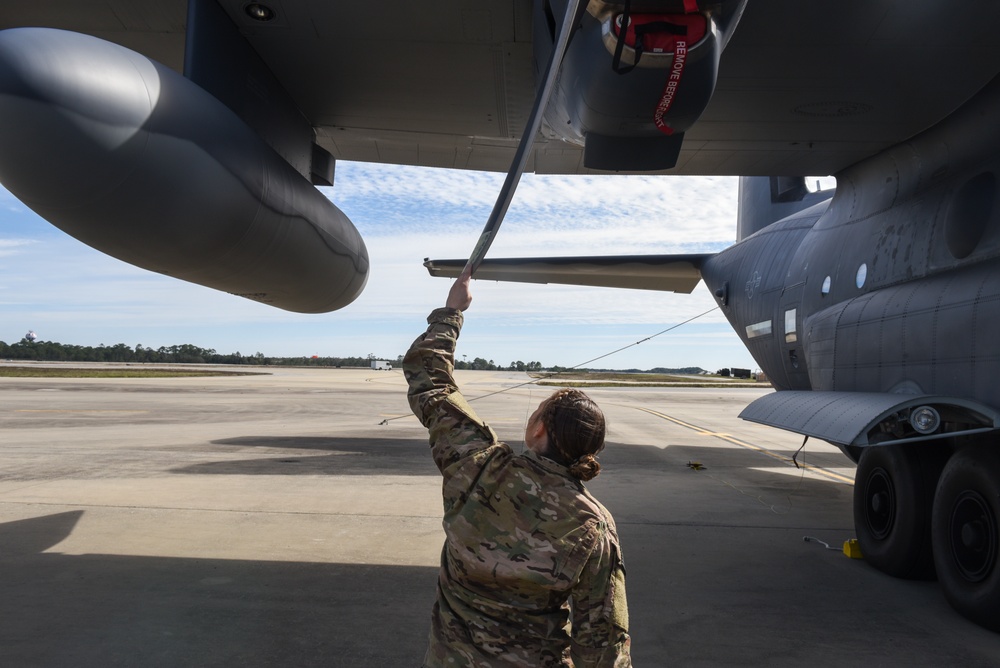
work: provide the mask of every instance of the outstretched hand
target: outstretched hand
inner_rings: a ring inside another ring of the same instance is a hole
[[[463,311],[467,310],[471,304],[472,298],[470,284],[472,269],[467,265],[450,289],[446,303],[447,307]]]

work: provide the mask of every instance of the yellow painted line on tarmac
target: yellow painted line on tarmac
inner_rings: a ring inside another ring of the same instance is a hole
[[[703,436],[711,436],[749,450],[755,451],[788,464],[811,472],[836,481],[853,485],[853,479],[826,469],[808,464],[796,464],[793,459],[762,447],[754,445],[733,437],[729,434],[711,431],[672,417],[654,410],[639,406],[632,406],[632,408],[643,411],[694,431]]]

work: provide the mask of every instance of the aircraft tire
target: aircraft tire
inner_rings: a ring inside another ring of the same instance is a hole
[[[932,444],[918,444],[909,446],[874,446],[865,448],[858,464],[854,492],[854,512],[855,528],[863,557],[872,566],[889,575],[900,578],[926,580],[935,578],[931,534],[932,498],[944,460],[941,448]]]
[[[1000,454],[995,447],[976,446],[959,450],[946,465],[939,482],[935,496],[932,524],[934,558],[940,583],[948,601],[960,614],[983,627],[1000,632]]]

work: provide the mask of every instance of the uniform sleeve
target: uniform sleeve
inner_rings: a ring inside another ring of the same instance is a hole
[[[496,444],[497,438],[493,430],[479,418],[458,390],[453,377],[455,348],[463,321],[462,311],[442,307],[432,312],[428,318],[429,327],[412,345],[403,360],[403,371],[409,387],[408,399],[411,409],[429,431],[432,454],[439,469],[443,472],[452,464],[463,458]]]
[[[579,582],[571,594],[573,615],[571,651],[574,664],[577,668],[626,668],[631,666],[630,651],[630,637],[628,633],[628,614],[625,587],[625,571],[617,538],[613,530],[606,527],[603,538],[584,566]]]

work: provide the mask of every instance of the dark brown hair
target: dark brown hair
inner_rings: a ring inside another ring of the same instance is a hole
[[[601,468],[595,457],[604,447],[606,424],[603,412],[585,393],[575,389],[561,389],[542,402],[539,417],[546,429],[550,454],[568,466],[570,474],[581,481],[588,481],[597,476]]]

